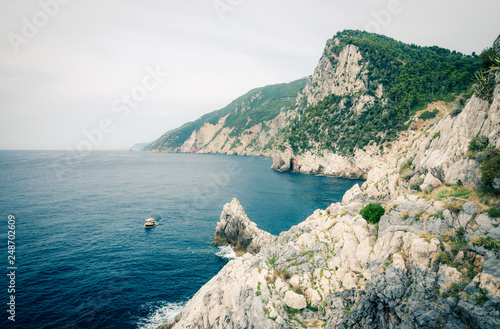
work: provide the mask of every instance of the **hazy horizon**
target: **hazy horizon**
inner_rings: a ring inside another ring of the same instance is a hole
[[[186,3],[152,0],[142,2],[110,0],[104,3],[93,0],[82,2],[67,0],[41,0],[1,3],[0,77],[0,150],[63,150],[89,147],[94,150],[124,150],[137,143],[152,142],[166,132],[209,112],[222,108],[236,98],[257,87],[292,81],[312,74],[320,58],[327,40],[343,29],[357,29],[380,33],[404,42],[425,46],[438,46],[467,54],[478,53],[491,45],[500,32],[500,22],[496,17],[500,9],[499,1],[483,0],[475,4],[465,1],[360,0],[347,3],[318,0],[312,2],[294,1],[197,0]]]

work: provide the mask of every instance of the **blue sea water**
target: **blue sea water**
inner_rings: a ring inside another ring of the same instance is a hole
[[[15,293],[8,294],[9,278],[5,275],[0,284],[3,309],[0,327],[11,328],[154,328],[174,316],[189,298],[227,263],[231,251],[212,244],[213,233],[223,205],[235,197],[239,199],[251,220],[264,230],[277,234],[302,221],[317,208],[325,208],[333,202],[340,201],[345,191],[359,181],[270,171],[271,162],[268,158],[189,154],[164,154],[138,152],[96,151],[80,157],[69,158],[65,151],[0,151],[0,243],[4,246],[0,259],[4,266],[4,273],[8,274],[8,215],[15,215]],[[15,322],[8,320],[8,302],[11,295],[15,296]],[[160,224],[149,231],[142,225],[147,217],[155,217]]]

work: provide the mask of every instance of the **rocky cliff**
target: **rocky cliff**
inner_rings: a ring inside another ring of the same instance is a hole
[[[247,252],[254,254],[258,253],[262,247],[271,243],[276,239],[276,237],[258,228],[254,222],[250,221],[245,211],[237,199],[235,197],[231,202],[225,205],[222,212],[214,234],[213,243],[221,245],[230,245],[237,255],[241,255]]]
[[[289,83],[272,85],[254,89],[235,100],[223,109],[209,113],[194,121],[166,133],[149,146],[149,151],[162,152],[209,153],[251,155],[261,155],[270,156],[272,152],[272,142],[278,134],[289,122],[289,112],[294,108],[299,91],[303,89],[305,84],[305,79],[300,79]]]
[[[473,203],[468,204],[458,213],[449,212],[442,201],[429,200],[416,196],[402,196],[385,203],[386,212],[377,226],[369,224],[358,214],[363,202],[344,201],[317,211],[302,223],[281,234],[275,242],[266,246],[256,255],[246,253],[240,258],[231,261],[189,301],[177,318],[161,328],[336,328],[340,326],[358,328],[497,328],[500,324],[500,270],[497,252],[471,245],[470,241],[482,236],[500,239],[500,221],[480,213]]]
[[[182,312],[162,328],[433,328],[500,328],[500,201],[493,182],[500,177],[500,73],[497,67],[489,70],[494,85],[487,97],[475,94],[461,105],[435,101],[411,118],[406,131],[401,132],[396,140],[382,148],[365,148],[349,158],[326,153],[321,157],[310,154],[295,155],[290,149],[276,156],[273,166],[279,170],[337,174],[342,171],[344,177],[367,177],[363,186],[356,185],[344,195],[342,202],[333,204],[326,209],[316,211],[303,222],[282,233],[276,238],[257,229],[249,220],[240,204],[235,200],[225,206],[213,240],[237,246],[252,245],[248,236],[257,237],[260,252],[254,249],[231,261],[188,302]],[[385,210],[378,223],[371,224],[359,213],[369,203],[379,203]],[[332,78],[324,62],[325,81]],[[306,98],[313,105],[323,96]],[[349,48],[346,57],[355,56]]]
[[[384,161],[385,153],[399,137],[398,133],[405,130],[429,101],[444,99],[451,100],[470,86],[473,74],[479,66],[479,59],[436,47],[420,47],[404,44],[383,36],[357,31],[342,31],[328,41],[316,68],[310,77],[289,83],[257,88],[237,99],[223,109],[208,114],[195,121],[168,132],[150,145],[149,151],[257,155],[273,157],[273,169],[351,178],[366,178],[369,170]]]

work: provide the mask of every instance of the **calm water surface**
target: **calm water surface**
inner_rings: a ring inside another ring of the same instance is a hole
[[[277,234],[302,221],[314,211],[341,200],[343,193],[353,185],[362,181],[275,172],[270,170],[271,160],[265,158],[190,154],[162,154],[135,152],[96,152],[68,161],[67,153],[56,151],[0,151],[0,213],[3,218],[0,242],[3,246],[4,273],[8,273],[7,233],[8,215],[16,216],[16,294],[16,323],[7,320],[8,278],[4,276],[3,300],[5,305],[0,327],[19,328],[153,328],[171,318],[193,294],[227,263],[227,253],[211,243],[214,230],[223,206],[234,197],[238,198],[249,216],[262,229]],[[150,230],[144,229],[143,224],[147,217],[155,217],[160,225]]]

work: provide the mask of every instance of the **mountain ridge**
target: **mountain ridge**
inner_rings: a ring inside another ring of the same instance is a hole
[[[252,116],[259,113],[259,109],[250,105],[252,97],[265,101],[270,98],[258,93],[273,86],[257,88],[236,99],[223,109],[209,113],[196,120],[166,133],[149,147],[150,151],[233,154],[267,156],[276,159],[272,169],[289,170],[291,162],[308,154],[308,163],[314,162],[322,163],[326,153],[332,160],[357,169],[343,170],[326,170],[324,164],[313,167],[298,160],[292,171],[353,178],[366,178],[367,173],[402,130],[408,129],[413,118],[429,104],[440,99],[451,101],[459,94],[466,92],[472,83],[473,74],[479,67],[479,58],[437,47],[423,47],[405,44],[387,37],[365,32],[346,30],[336,34],[333,38],[327,41],[325,49],[313,74],[309,77],[276,86],[288,86],[287,101],[283,103],[275,102],[266,116],[261,116],[255,120]],[[287,158],[285,166],[276,164],[283,158]],[[277,95],[271,93],[271,100],[280,99]]]

